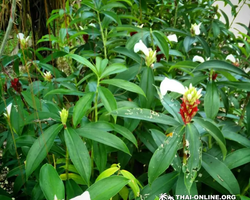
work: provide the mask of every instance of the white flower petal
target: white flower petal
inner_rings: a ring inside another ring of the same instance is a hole
[[[93,23],[91,23],[88,25],[95,28],[97,26]]]
[[[6,108],[7,115],[6,116],[8,115],[9,117],[11,113],[12,103],[10,103]]]
[[[144,24],[140,24],[142,25],[137,25],[138,28],[143,28]]]
[[[168,79],[167,77],[161,82],[160,87],[160,91],[163,97],[167,92],[167,91],[176,92],[182,94],[186,93],[185,92],[185,87],[179,82],[173,79]]]
[[[203,63],[205,61],[203,57],[197,55],[195,56],[194,56],[192,61],[194,62],[198,62]]]
[[[201,23],[197,24],[199,25],[195,24],[191,26],[193,26],[193,29],[195,33],[195,35],[200,35],[200,29]]]
[[[17,36],[18,39],[23,40],[24,38],[24,34],[22,33],[18,33]]]
[[[169,35],[166,37],[170,40],[169,41],[173,42],[172,41],[177,43],[178,42],[178,38],[177,38],[176,34],[172,34],[174,35]]]
[[[85,191],[84,193],[69,200],[91,200],[90,195],[88,191]]]
[[[26,41],[27,43],[28,41],[30,37],[31,36],[27,36]]]
[[[141,39],[138,44],[137,42],[134,47],[134,52],[136,53],[140,51],[141,51],[146,55],[144,56],[149,56],[149,50],[146,46],[142,41]]]
[[[233,63],[237,62],[236,61],[235,57],[231,54],[227,56],[226,59],[227,60],[231,61]]]

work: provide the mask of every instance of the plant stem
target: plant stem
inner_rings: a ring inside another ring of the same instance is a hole
[[[178,6],[178,0],[176,0],[175,3],[176,3],[175,8],[176,6],[175,13],[174,22],[174,26],[173,27],[175,28],[177,20]]]
[[[233,23],[241,10],[244,5],[245,5],[246,1],[247,0],[244,0],[244,1],[241,6],[240,8],[236,13],[236,14],[233,19],[229,26],[229,30],[230,29]]]
[[[238,126],[241,126],[243,122],[246,110],[246,108],[249,102],[250,98],[250,91],[249,93],[248,91],[247,96],[245,100],[243,109],[241,114],[240,119],[238,124],[240,125]]]
[[[210,134],[208,137],[208,146],[210,150],[212,147],[212,136]]]
[[[155,48],[153,36],[152,29],[150,27],[150,35],[151,41],[151,45],[153,49],[154,52],[155,50]]]
[[[2,44],[0,48],[0,57],[1,57],[5,46],[8,39],[10,33],[12,29],[14,19],[16,7],[16,0],[12,0],[11,10],[11,14],[9,20],[8,25],[4,38],[2,42]]]
[[[95,122],[99,121],[98,120],[98,92],[99,82],[99,78],[98,76],[97,81],[96,95],[95,98]]]
[[[100,15],[98,11],[97,12],[97,16],[100,28],[102,38],[103,42],[104,53],[104,57],[107,58],[106,42],[106,38],[104,34],[104,32],[100,18]]]
[[[69,156],[67,146],[66,148],[66,164],[65,162],[66,167],[65,172],[66,170],[66,178],[68,181],[68,174],[69,160]]]

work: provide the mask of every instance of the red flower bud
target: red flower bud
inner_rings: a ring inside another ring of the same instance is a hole
[[[20,93],[22,91],[22,87],[20,83],[18,78],[14,78],[14,80],[11,80],[11,86],[16,92]]]

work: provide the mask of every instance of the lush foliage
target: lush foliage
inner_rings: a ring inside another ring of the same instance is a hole
[[[228,30],[230,26],[227,15],[222,11],[222,17],[218,11],[218,7],[212,6],[213,1],[168,1],[152,0],[148,1],[116,0],[82,0],[80,5],[67,2],[64,9],[54,10],[47,21],[48,29],[55,23],[58,30],[42,37],[39,42],[50,41],[50,47],[33,49],[28,46],[29,38],[19,34],[20,49],[18,54],[12,56],[6,55],[1,58],[1,74],[0,90],[2,98],[0,103],[1,123],[0,145],[2,154],[0,170],[8,169],[6,180],[13,184],[13,190],[10,195],[0,187],[0,197],[7,199],[14,197],[18,199],[70,199],[88,191],[92,200],[125,199],[157,199],[164,193],[172,195],[179,194],[234,194],[239,199],[249,199],[250,135],[250,77],[246,70],[249,66],[250,48],[248,35],[242,34],[242,38],[235,38],[234,34]],[[232,6],[232,12],[236,16],[235,7],[228,1],[224,1]],[[41,56],[44,51],[50,52],[47,57]],[[220,18],[224,18],[227,23],[221,23]]]

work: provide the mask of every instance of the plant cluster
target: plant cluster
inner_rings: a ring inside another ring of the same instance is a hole
[[[1,95],[0,108],[1,115],[0,119],[1,131],[0,135],[1,159],[0,170],[6,173],[5,179],[11,184],[12,189],[6,192],[3,180],[0,189],[0,199],[48,199],[119,200],[117,199],[155,200],[164,198],[169,195],[231,194],[242,200],[249,200],[250,156],[250,77],[248,72],[250,52],[249,36],[242,33],[242,37],[237,38],[229,31],[230,25],[226,13],[213,6],[214,1],[149,0],[145,1],[133,0],[83,0],[75,4],[67,1],[64,9],[54,10],[47,21],[48,29],[56,23],[57,30],[41,38],[38,42],[50,42],[50,46],[34,49],[29,46],[29,36],[18,33],[20,48],[18,54],[12,56],[6,55],[1,57],[0,91]],[[232,8],[232,14],[237,15],[236,6],[225,0]],[[42,56],[44,51],[49,52],[47,57]],[[219,18],[224,18],[226,22],[221,22]]]

